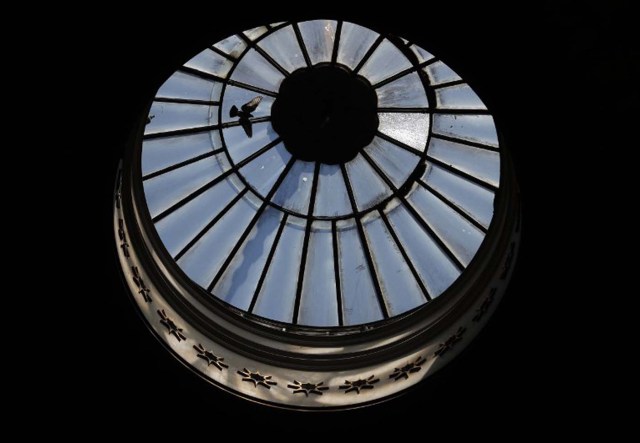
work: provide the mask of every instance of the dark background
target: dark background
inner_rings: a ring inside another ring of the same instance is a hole
[[[181,4],[143,19],[130,18],[127,10],[100,10],[79,25],[64,47],[76,69],[68,73],[79,118],[89,133],[82,146],[64,146],[60,154],[69,171],[60,178],[69,195],[72,209],[78,211],[74,249],[84,255],[73,274],[78,292],[66,295],[76,313],[65,325],[74,341],[57,359],[62,374],[61,393],[74,391],[73,413],[90,425],[112,426],[153,417],[156,431],[185,425],[204,432],[231,419],[251,430],[285,431],[299,424],[313,434],[339,426],[358,432],[409,425],[444,430],[454,438],[461,432],[492,433],[503,420],[530,434],[567,421],[565,410],[588,401],[590,396],[576,382],[576,362],[589,361],[582,344],[591,340],[589,328],[576,332],[586,321],[575,308],[591,302],[597,292],[595,280],[588,290],[575,282],[588,278],[589,268],[574,264],[590,262],[597,235],[586,237],[574,228],[578,220],[588,220],[601,190],[597,172],[612,151],[625,144],[625,124],[637,102],[638,46],[633,42],[630,10],[615,2],[591,4],[556,1],[503,7],[473,4],[423,2],[426,13],[414,11],[408,3],[388,4],[349,14],[337,8],[301,7],[294,10],[270,5],[258,9],[236,2],[180,10]],[[116,168],[131,128],[163,81],[180,65],[208,45],[238,31],[273,21],[337,17],[405,37],[438,56],[469,82],[492,111],[514,157],[523,198],[523,240],[513,279],[496,313],[480,336],[447,368],[396,400],[360,410],[325,414],[296,413],[257,405],[215,389],[181,366],[148,332],[125,293],[116,261],[111,221],[112,192]],[[88,183],[94,198],[88,201],[86,188],[76,183]],[[93,411],[110,404],[108,414]],[[87,207],[95,205],[97,216],[90,216]]]

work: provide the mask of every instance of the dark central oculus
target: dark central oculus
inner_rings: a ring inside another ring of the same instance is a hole
[[[275,130],[283,139],[286,149],[296,158],[307,161],[316,161],[328,164],[336,164],[350,161],[366,146],[371,142],[378,128],[377,103],[377,95],[367,80],[340,67],[326,65],[297,70],[283,80],[277,97],[272,106],[272,123]]]

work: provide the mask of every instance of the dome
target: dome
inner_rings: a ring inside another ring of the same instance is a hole
[[[345,408],[380,401],[406,389],[440,367],[479,330],[506,286],[519,239],[518,195],[511,164],[492,115],[472,88],[445,63],[414,43],[345,21],[314,20],[297,23],[283,22],[247,30],[213,44],[184,64],[159,88],[122,165],[116,187],[114,221],[120,261],[133,297],[149,326],[174,355],[212,383],[243,396],[279,406],[309,409]]]

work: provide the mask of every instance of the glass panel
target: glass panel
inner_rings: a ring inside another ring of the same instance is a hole
[[[222,180],[221,182],[189,202],[158,222],[155,227],[165,247],[172,257],[176,256],[210,221],[214,219],[225,206],[237,195],[238,191],[229,180]]]
[[[338,165],[321,164],[319,174],[316,198],[314,209],[314,215],[317,216],[335,217],[352,213],[352,209],[344,182],[342,171]]]
[[[296,161],[277,191],[272,200],[275,203],[288,209],[303,215],[307,215],[313,178],[315,164],[312,162]]]
[[[436,92],[438,107],[450,109],[482,109],[486,110],[486,106],[484,104],[467,83],[453,86],[437,89]]]
[[[500,171],[500,162],[499,153],[463,144],[446,141],[432,136],[428,150],[428,155],[452,166],[460,170],[497,187],[499,185]]]
[[[263,49],[281,66],[288,71],[291,72],[299,68],[305,67],[306,63],[294,32],[292,26],[288,26],[279,30],[264,38],[258,45]]]
[[[389,213],[389,219],[411,261],[433,299],[439,295],[453,283],[460,274],[456,266],[445,254],[422,227],[418,223],[402,204]]]
[[[375,41],[379,34],[361,26],[352,23],[344,22],[341,30],[337,58],[337,62],[345,65],[352,69],[356,67]]]
[[[240,61],[235,69],[231,78],[236,81],[265,89],[270,91],[277,92],[280,84],[284,77],[276,68],[263,57],[251,48]]]
[[[418,59],[418,63],[421,63],[432,59],[434,56],[427,51],[420,47],[416,45],[412,45],[410,48],[414,54],[415,54]]]
[[[490,115],[462,115],[436,114],[434,117],[434,127],[433,131],[436,133],[447,135],[464,140],[469,140],[475,142],[484,144],[495,147],[499,146],[496,130],[493,119]]]
[[[278,145],[262,154],[240,169],[240,173],[251,186],[263,197],[267,195],[291,158],[292,157],[281,142]]]
[[[382,289],[384,294],[389,315],[397,315],[421,305],[426,301],[418,284],[413,277],[410,269],[382,220],[379,217],[364,225],[364,227]]]
[[[431,85],[437,85],[453,81],[462,80],[454,71],[441,61],[438,61],[429,65],[423,69],[427,74],[429,78]]]
[[[338,326],[337,296],[333,255],[333,239],[330,222],[316,222],[312,224],[309,241],[298,319],[298,324],[312,326]]]
[[[356,203],[359,210],[364,210],[371,207],[380,202],[392,193],[391,189],[387,186],[360,153],[354,159],[346,164],[346,168],[349,181],[353,190]]]
[[[269,30],[264,26],[260,26],[243,32],[250,40],[255,40],[259,37],[266,33]]]
[[[267,207],[256,223],[243,245],[239,250],[214,288],[213,292],[216,296],[240,309],[248,310],[250,304],[258,282],[270,251],[282,218],[282,211]]]
[[[463,265],[467,266],[477,251],[484,238],[484,234],[478,229],[434,195],[423,187],[419,185],[409,198],[409,201],[414,204],[414,208],[419,212],[436,234]]]
[[[365,152],[371,156],[374,161],[397,188],[401,188],[414,170],[420,158],[412,153],[396,145],[378,137],[375,137],[372,143],[365,148]]]
[[[178,260],[178,264],[190,278],[204,288],[207,288],[239,239],[240,235],[246,228],[256,212],[256,205],[245,196],[241,199],[197,242]]]
[[[429,132],[429,115],[421,113],[378,113],[379,121],[379,131],[395,139],[420,151],[424,152]]]
[[[145,134],[151,134],[182,129],[194,128],[217,124],[217,116],[218,110],[217,106],[153,102],[149,114],[150,121],[145,128]]]
[[[385,39],[382,42],[363,66],[359,73],[366,78],[373,84],[377,83],[391,76],[411,67],[411,63],[393,43]]]
[[[381,320],[383,316],[379,304],[366,260],[356,227],[345,228],[339,228],[338,237],[340,264],[340,274],[341,292],[343,299],[343,324],[347,326]]]
[[[271,112],[271,107],[275,99],[272,97],[264,95],[242,88],[228,85],[225,91],[224,99],[222,103],[222,122],[238,121],[239,117],[231,117],[230,112],[232,106],[236,106],[240,111],[241,107],[259,95],[263,98],[255,110],[251,114],[254,118],[270,116]]]
[[[222,170],[217,156],[206,158],[145,181],[143,182],[146,202],[151,216],[154,217],[221,174]]]
[[[268,318],[285,322],[292,322],[293,313],[297,289],[297,284],[306,224],[305,220],[289,217],[284,228],[253,311],[256,314]]]
[[[247,136],[244,129],[240,126],[235,126],[223,129],[223,136],[230,156],[236,164],[278,138],[279,136],[273,129],[270,122],[256,123],[252,125],[252,137]]]
[[[210,49],[206,49],[187,62],[186,62],[184,66],[208,73],[220,77],[225,78],[233,65],[233,62]]]
[[[376,89],[379,107],[427,107],[429,106],[426,94],[423,86],[418,74],[414,72],[406,75],[396,80]]]
[[[424,173],[423,180],[486,228],[488,228],[493,215],[493,207],[494,193],[468,180],[443,169],[433,165],[429,165]]]
[[[234,58],[238,59],[246,47],[246,44],[242,38],[237,35],[233,35],[213,45],[213,46]]]
[[[142,174],[146,175],[181,162],[212,151],[221,147],[221,143],[218,131],[210,131],[191,135],[163,137],[143,141],[141,160]]]
[[[195,76],[181,72],[176,72],[161,86],[156,95],[157,97],[202,100],[207,101],[211,100],[215,101],[219,99],[220,92],[222,88],[222,83],[211,81]]]
[[[299,24],[300,31],[310,59],[313,65],[323,62],[330,62],[334,45],[336,27],[337,25],[335,21],[325,20],[317,20],[304,22]]]

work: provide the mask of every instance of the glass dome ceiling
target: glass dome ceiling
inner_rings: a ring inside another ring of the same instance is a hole
[[[351,408],[389,399],[443,367],[469,343],[491,316],[510,279],[520,239],[519,195],[513,167],[490,113],[475,93],[451,68],[412,42],[339,20],[316,20],[304,22],[284,22],[251,29],[218,42],[183,64],[160,88],[130,139],[116,180],[113,227],[125,283],[147,326],[171,354],[208,382],[242,397],[281,407],[315,410]]]
[[[141,177],[148,214],[166,251],[186,276],[214,297],[244,312],[273,321],[308,327],[348,327],[376,322],[404,314],[439,297],[464,273],[481,246],[494,217],[494,198],[500,184],[500,148],[493,118],[473,90],[448,66],[417,45],[348,22],[317,20],[294,24],[286,23],[256,28],[222,40],[189,60],[160,87],[150,108],[141,151]],[[361,85],[362,95],[339,94],[323,101],[323,91],[343,85],[350,92],[351,81]],[[366,140],[352,141],[352,135],[365,134]]]

